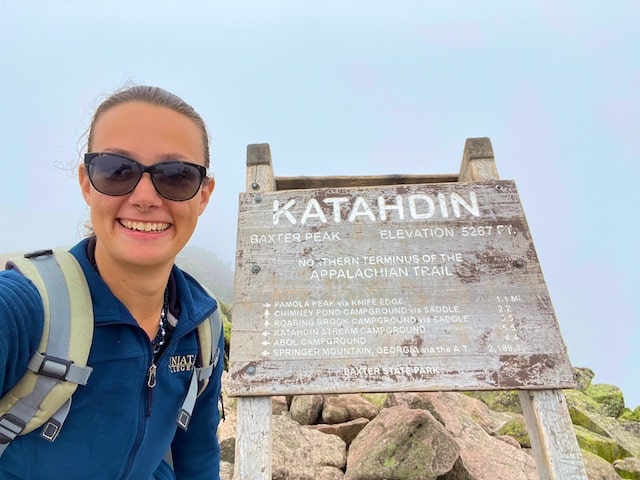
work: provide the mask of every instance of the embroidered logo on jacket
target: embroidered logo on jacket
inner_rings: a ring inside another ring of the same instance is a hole
[[[188,371],[193,370],[194,364],[196,360],[196,355],[191,354],[189,355],[178,355],[170,357],[169,368],[170,372],[173,373]]]

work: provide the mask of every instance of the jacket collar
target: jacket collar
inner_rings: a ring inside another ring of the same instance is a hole
[[[174,265],[170,276],[169,285],[170,296],[169,300],[171,313],[179,320],[174,335],[180,335],[194,329],[202,321],[214,311],[217,306],[215,302],[195,279]],[[137,325],[137,323],[123,304],[115,297],[101,277],[92,259],[96,241],[88,238],[81,241],[69,250],[78,261],[86,277],[92,297],[94,312],[94,321],[96,325],[112,323],[124,323]]]

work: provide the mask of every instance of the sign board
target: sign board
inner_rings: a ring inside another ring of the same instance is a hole
[[[292,394],[439,390],[567,388],[575,386],[572,371],[514,181],[493,180],[475,183],[445,183],[345,188],[324,188],[247,193],[240,196],[229,388],[230,395],[247,396]]]

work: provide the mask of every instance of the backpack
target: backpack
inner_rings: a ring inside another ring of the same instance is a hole
[[[43,301],[44,313],[43,331],[39,347],[29,362],[27,371],[20,381],[0,399],[0,456],[16,436],[28,433],[45,424],[40,436],[51,442],[55,441],[70,410],[72,396],[79,385],[86,385],[93,369],[87,363],[93,335],[93,307],[88,285],[81,267],[71,253],[61,250],[41,250],[7,262],[6,268],[18,270],[35,284]],[[218,345],[222,329],[218,307],[209,318],[198,326],[197,333],[199,347],[198,362],[194,368],[187,394],[176,420],[177,425],[183,430],[187,430],[197,396],[204,390],[217,363],[220,352]]]

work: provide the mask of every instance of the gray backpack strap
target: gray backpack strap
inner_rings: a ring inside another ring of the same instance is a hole
[[[77,386],[86,384],[92,369],[86,365],[93,333],[93,315],[91,297],[81,267],[69,252],[53,252],[49,250],[34,253],[8,263],[6,267],[16,269],[33,281],[43,299],[44,317],[43,333],[38,350],[28,364],[28,370],[16,386],[0,399],[0,456],[17,435],[28,433],[45,424],[41,435],[49,441],[55,441],[70,409],[70,399]]]
[[[179,412],[176,422],[179,427],[186,431],[188,427],[197,397],[203,392],[207,385],[219,358],[220,352],[219,343],[222,332],[222,324],[219,312],[220,308],[219,304],[207,320],[198,326],[199,358],[199,366],[195,365],[193,371],[187,395]]]

